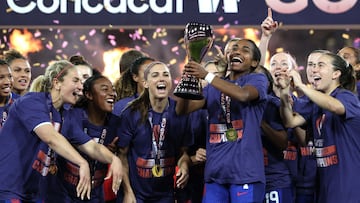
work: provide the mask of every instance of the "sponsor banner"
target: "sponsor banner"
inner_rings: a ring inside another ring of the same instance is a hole
[[[268,7],[273,9],[273,18],[287,25],[360,25],[360,18],[357,17],[360,11],[360,0],[249,0],[70,0],[0,0],[0,26],[117,26],[183,26],[189,22],[196,21],[218,26],[229,25],[258,26],[266,16]]]

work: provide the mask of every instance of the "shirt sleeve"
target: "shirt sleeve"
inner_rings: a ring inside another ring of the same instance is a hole
[[[359,113],[360,105],[359,99],[356,96],[356,95],[349,91],[339,91],[338,95],[337,93],[336,95],[336,99],[337,99],[344,105],[345,109],[345,115],[344,119],[348,119],[356,117]]]
[[[18,99],[13,105],[18,118],[28,131],[31,132],[37,127],[41,124],[50,122],[51,123],[50,117],[50,113],[49,109],[47,105],[46,98],[45,94],[37,93],[27,95],[23,97],[25,98]]]
[[[91,140],[91,137],[84,132],[82,122],[84,118],[82,118],[82,110],[80,109],[70,109],[65,112],[63,126],[64,130],[62,130],[63,134],[63,135],[71,144],[76,145],[81,145],[86,143]]]

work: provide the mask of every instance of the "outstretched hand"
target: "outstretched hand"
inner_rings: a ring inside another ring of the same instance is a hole
[[[112,190],[116,195],[120,187],[122,181],[123,175],[123,168],[122,163],[118,157],[114,155],[113,154],[113,159],[110,166],[109,171],[106,177],[105,176],[105,180],[111,178],[112,176]]]
[[[76,188],[77,193],[77,197],[81,198],[81,200],[84,200],[85,196],[88,199],[90,199],[91,186],[90,171],[89,166],[87,162],[82,163],[84,164],[79,165],[79,178],[80,176],[79,182]]]

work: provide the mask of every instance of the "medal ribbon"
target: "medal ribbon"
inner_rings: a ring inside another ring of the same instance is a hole
[[[107,129],[104,127],[102,130],[100,137],[98,141],[98,143],[103,145],[105,139],[107,134]],[[94,177],[96,169],[96,166],[98,162],[97,160],[93,160],[92,163],[92,167],[89,169],[92,169],[92,171],[90,171],[92,175],[92,184],[94,184]],[[85,120],[88,120],[88,117],[86,112],[84,110],[84,116]],[[88,134],[88,128],[86,127],[83,128],[84,132],[84,133]]]
[[[223,92],[221,95],[221,104],[222,108],[226,123],[227,129],[229,129],[233,128],[231,121],[231,112],[230,108],[231,98],[229,96],[225,96],[225,95]]]
[[[156,155],[155,160],[155,164],[160,161],[160,150],[163,145],[165,137],[166,124],[167,120],[167,111],[163,112],[163,113],[161,121],[159,133],[158,138],[158,143],[156,140],[155,131],[152,119],[152,113],[150,110],[149,114],[149,118],[148,118],[150,125],[152,129],[152,144]]]
[[[0,125],[0,127],[1,129],[8,116],[8,111],[11,105],[14,101],[14,99],[12,97],[12,92],[9,97],[5,103],[6,103],[5,106],[4,111],[3,109],[2,119]]]
[[[49,114],[50,120],[52,124],[54,127],[55,131],[60,132],[61,127],[61,123],[54,122],[53,116],[56,116],[61,117],[58,119],[54,119],[63,121],[63,117],[62,119],[61,116],[61,115],[54,107],[52,103],[51,95],[49,94],[48,93],[47,100],[47,104],[49,108]],[[55,174],[57,171],[56,161],[55,152],[49,147],[47,154],[47,157],[50,158],[49,171],[51,174]]]

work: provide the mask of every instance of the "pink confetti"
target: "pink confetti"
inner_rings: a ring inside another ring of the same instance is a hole
[[[237,21],[236,19],[234,22],[235,25],[238,25],[239,23],[238,19]]]
[[[58,54],[62,53],[62,51],[63,50],[59,49],[57,50],[56,51],[57,55]]]
[[[51,50],[53,48],[48,44],[46,44],[47,49]]]
[[[90,42],[86,39],[84,42],[85,45],[86,43],[86,45]]]
[[[304,70],[304,66],[299,66],[298,65],[297,70],[301,71],[299,70]]]
[[[228,23],[224,25],[224,28],[227,29],[230,27],[230,24]]]
[[[147,38],[144,36],[142,36],[142,41],[147,41]]]
[[[94,36],[96,34],[96,30],[94,29],[93,29],[89,32],[89,36]]]
[[[59,24],[59,20],[53,20],[54,25],[55,24]]]
[[[135,39],[140,39],[140,35],[137,31],[134,33]]]
[[[114,35],[108,35],[108,39],[113,40],[116,38]]]
[[[66,48],[68,44],[67,40],[66,42],[65,40],[62,44],[62,48]]]
[[[117,46],[115,45],[117,44],[115,40],[110,40],[110,44],[113,46]]]
[[[35,39],[36,38],[41,36],[41,32],[40,31],[36,31],[34,34]]]
[[[166,40],[161,40],[162,45],[167,45],[168,43],[168,41]]]
[[[218,18],[218,22],[222,22],[224,18],[225,17],[221,16]]]

